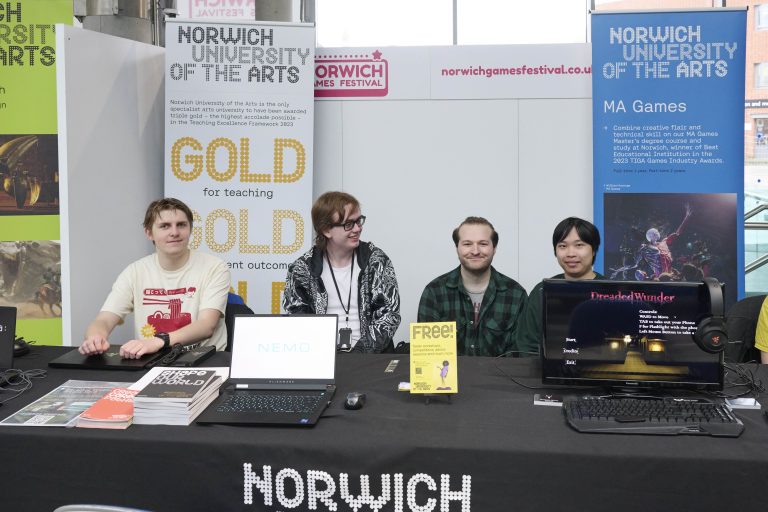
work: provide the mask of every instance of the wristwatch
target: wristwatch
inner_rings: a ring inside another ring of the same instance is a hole
[[[163,345],[162,349],[166,349],[170,347],[170,338],[169,334],[164,332],[160,332],[155,334],[155,337],[160,339],[163,341]]]

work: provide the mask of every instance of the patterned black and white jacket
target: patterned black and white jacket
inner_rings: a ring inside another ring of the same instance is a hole
[[[354,350],[369,353],[379,353],[385,350],[390,350],[394,335],[401,321],[399,292],[394,268],[391,261],[383,251],[369,242],[361,242],[356,250],[357,262],[360,269],[358,287],[358,303],[361,337]],[[315,246],[288,267],[283,302],[284,310],[290,314],[325,314],[328,306],[328,294],[321,278],[323,267],[323,252]]]

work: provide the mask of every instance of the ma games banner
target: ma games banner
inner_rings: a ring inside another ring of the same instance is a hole
[[[711,10],[692,12],[592,13],[593,76],[594,218],[605,239],[596,264],[608,278],[624,280],[673,280],[694,281],[710,275],[726,284],[726,304],[731,304],[744,293],[743,214],[743,127],[746,11],[740,10]]]
[[[196,215],[190,246],[219,256],[227,262],[231,270],[233,287],[255,311],[278,313],[288,264],[308,248],[312,232],[310,210],[312,201],[314,28],[309,25],[278,23],[264,24],[179,20],[168,23],[166,35],[166,195],[177,197],[188,203]]]

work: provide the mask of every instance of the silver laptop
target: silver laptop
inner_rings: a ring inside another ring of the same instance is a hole
[[[310,426],[315,424],[335,393],[335,372],[337,315],[235,315],[233,325],[232,355],[229,381],[222,387],[221,395],[196,419],[197,423],[251,424],[255,425],[272,424]]]

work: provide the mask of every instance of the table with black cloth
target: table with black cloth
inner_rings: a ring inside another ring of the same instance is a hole
[[[337,393],[333,402],[314,429],[215,425],[186,427],[134,425],[125,430],[36,427],[0,427],[0,511],[48,511],[67,503],[105,503],[162,511],[277,511],[302,510],[369,511],[578,511],[767,510],[762,488],[768,480],[768,426],[760,410],[738,411],[746,427],[740,438],[580,434],[566,426],[560,407],[533,406],[533,393],[510,380],[540,387],[540,364],[534,359],[458,358],[459,395],[429,401],[396,390],[399,382],[408,380],[408,355],[341,355],[337,361]],[[48,369],[48,375],[22,396],[0,407],[0,416],[4,418],[69,379],[134,381],[140,372]],[[47,362],[66,349],[34,346],[31,353],[15,361],[18,369],[47,368]],[[343,399],[348,391],[366,392],[368,400],[363,410],[344,410]],[[227,365],[229,353],[217,353],[206,366]],[[386,374],[385,369],[392,359],[400,359],[396,371]],[[368,503],[353,507],[361,495],[373,496]],[[369,503],[382,496],[383,505]]]

